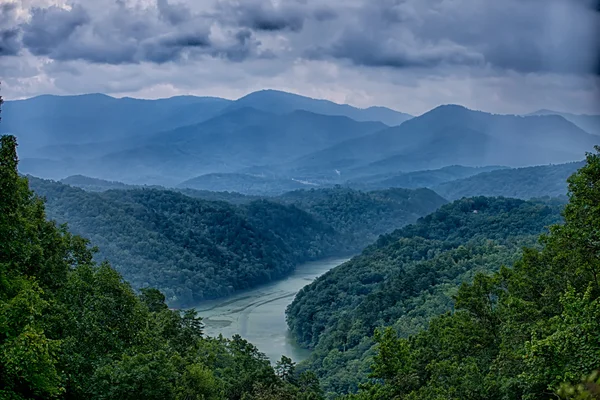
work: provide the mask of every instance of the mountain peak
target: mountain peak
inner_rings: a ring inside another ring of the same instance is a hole
[[[228,111],[243,107],[250,107],[269,112],[282,115],[289,114],[297,110],[302,110],[318,114],[333,116],[344,116],[361,122],[370,121],[376,121],[381,122],[389,126],[398,125],[412,117],[412,116],[390,109],[382,107],[372,107],[365,109],[354,107],[347,104],[339,104],[328,100],[320,99],[316,99],[292,93],[271,89],[266,89],[251,93],[235,101],[228,107]]]

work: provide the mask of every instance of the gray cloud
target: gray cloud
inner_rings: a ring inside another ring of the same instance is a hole
[[[230,20],[234,23],[244,27],[259,31],[277,31],[288,30],[296,32],[302,30],[305,20],[308,16],[305,5],[295,1],[285,1],[278,5],[273,4],[271,0],[233,0],[231,1],[221,1],[218,5],[219,17],[225,20]]]
[[[81,6],[75,5],[70,11],[56,6],[52,6],[47,8],[35,8],[31,10],[31,21],[23,26],[23,43],[33,55],[51,55],[55,50],[57,44],[61,44],[67,41],[78,28],[89,23],[90,19],[87,13]]]
[[[373,0],[334,1],[324,7],[315,0],[217,0],[214,7],[206,7],[195,13],[186,2],[171,3],[167,0],[155,0],[155,7],[126,6],[123,0],[98,0],[106,5],[105,10],[84,8],[83,3],[76,3],[69,9],[54,6],[32,9],[30,22],[0,31],[0,50],[3,55],[17,54],[23,45],[33,54],[61,61],[81,59],[96,63],[116,64],[149,62],[156,63],[193,59],[202,56],[223,57],[237,63],[252,56],[321,59],[344,59],[355,65],[371,67],[414,68],[435,71],[449,66],[486,67],[523,72],[600,73],[600,13],[595,12],[592,0],[507,0],[500,2],[472,0]],[[290,42],[284,49],[268,47],[275,34]],[[219,29],[215,37],[213,29]]]
[[[252,55],[259,43],[249,29],[233,27],[214,40],[211,36],[210,21],[200,14],[194,14],[184,3],[171,4],[166,0],[157,0],[156,7],[131,7],[121,0],[112,2],[107,2],[105,10],[89,9],[77,3],[68,9],[57,6],[30,9],[31,17],[28,22],[20,25],[17,31],[13,30],[0,33],[0,46],[3,54],[16,54],[20,48],[17,32],[22,29],[22,46],[34,55],[45,56],[57,61],[82,60],[93,63],[111,64],[115,65],[147,62],[160,64],[170,62],[193,59],[204,56],[213,57],[221,57],[237,62]]]
[[[0,56],[13,56],[18,54],[22,47],[20,39],[20,28],[16,24],[16,11],[17,7],[16,3],[5,3],[0,5]]]
[[[287,0],[65,0],[39,0],[13,1],[0,0],[0,67],[8,93],[23,94],[51,91],[66,93],[90,90],[151,96],[190,93],[219,95],[219,91],[233,97],[254,89],[272,87],[340,101],[346,99],[362,106],[381,103],[411,112],[443,102],[474,104],[486,102],[501,111],[533,104],[535,98],[548,102],[536,108],[555,108],[562,102],[573,111],[590,103],[591,93],[598,90],[600,71],[600,14],[596,0],[328,0]],[[413,101],[406,103],[388,92],[388,88],[399,93],[409,93]],[[26,10],[25,5],[34,3],[45,7]]]
[[[357,65],[403,68],[436,68],[451,65],[459,65],[480,67],[486,65],[502,70],[513,70],[526,73],[537,72],[584,73],[596,72],[598,67],[597,55],[600,50],[600,16],[590,8],[590,2],[585,0],[507,0],[500,2],[473,0],[380,0],[363,4],[348,21],[353,28],[332,30],[328,36],[330,40],[306,52],[309,56],[319,58],[329,57],[347,59]]]
[[[412,67],[425,68],[430,68],[442,65],[463,65],[476,66],[484,63],[484,57],[480,54],[469,49],[453,43],[441,43],[434,46],[414,44],[414,39],[384,38],[365,31],[347,30],[341,35],[340,39],[335,42],[328,48],[316,47],[307,51],[306,56],[321,59],[324,54],[339,58],[347,59],[358,65],[381,67],[408,68]]]
[[[13,29],[0,30],[0,56],[12,56],[16,55],[20,52],[21,48],[21,44],[19,40],[19,36],[20,32],[18,28],[11,28]]]
[[[173,4],[169,4],[168,0],[157,0],[157,7],[159,11],[161,17],[173,25],[177,25],[189,20],[192,15],[191,11],[185,4],[181,3]]]

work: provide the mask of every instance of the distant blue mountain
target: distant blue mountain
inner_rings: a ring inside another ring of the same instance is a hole
[[[578,161],[600,141],[600,136],[590,134],[562,115],[515,116],[490,114],[454,105],[441,106],[417,117],[378,107],[363,109],[272,90],[254,92],[235,101],[218,98],[183,96],[157,100],[119,99],[99,94],[75,96],[41,96],[30,99],[6,102],[0,132],[15,133],[20,144],[21,172],[46,178],[59,179],[78,174],[127,183],[171,186],[208,174],[248,174],[229,176],[230,188],[247,175],[268,177],[281,187],[295,188],[298,181],[322,185],[341,184],[371,176],[396,177],[393,181],[380,183],[396,185],[408,179],[405,174],[415,171],[434,170],[454,165],[477,167],[496,165],[514,167]],[[202,188],[206,181],[205,177],[195,182]]]
[[[573,114],[544,109],[542,109],[528,115],[559,115],[572,122],[584,130],[591,134],[600,135],[600,115]]]
[[[121,180],[129,183],[173,185],[196,176],[214,172],[233,172],[249,166],[284,162],[349,139],[367,135],[388,127],[380,122],[358,122],[344,116],[327,116],[305,111],[295,111],[285,115],[277,115],[250,108],[243,108],[229,111],[201,123],[177,128],[142,137],[138,136],[94,145],[66,145],[65,149],[55,146],[50,154],[40,155],[36,159],[24,158],[22,165],[22,172],[47,178],[60,179],[70,175],[81,174],[112,180]],[[61,154],[61,158],[56,159],[54,154]]]
[[[432,189],[448,200],[456,200],[464,197],[483,196],[498,196],[528,199],[548,196],[552,197],[563,196],[567,195],[567,179],[586,163],[582,161],[555,165],[544,165],[531,167],[511,169],[504,169],[481,173],[473,176],[443,183]]]
[[[399,126],[390,128],[368,136],[352,139],[306,156],[280,167],[289,171],[299,171],[308,175],[334,169],[347,179],[362,175],[391,172],[405,172],[440,168],[450,165],[479,166],[492,165],[502,165],[514,167],[554,163],[562,163],[579,160],[600,141],[599,137],[586,132],[571,122],[558,115],[532,116],[499,115],[470,110],[461,106],[447,105],[438,107]]]
[[[45,95],[23,100],[5,102],[3,109],[3,120],[0,126],[0,132],[16,134],[21,146],[21,151],[27,151],[44,146],[62,144],[76,144],[102,142],[122,139],[133,136],[141,136],[189,124],[201,122],[215,116],[231,102],[221,98],[183,96],[157,100],[146,100],[127,98],[115,98],[101,94],[89,94],[76,96],[63,96]]]
[[[371,107],[362,109],[343,104],[338,104],[330,101],[315,99],[281,91],[271,90],[263,90],[255,92],[243,97],[229,105],[226,111],[242,108],[249,107],[278,114],[287,114],[296,110],[303,110],[325,115],[345,116],[358,121],[378,121],[390,126],[394,126],[399,125],[413,116],[384,107]]]

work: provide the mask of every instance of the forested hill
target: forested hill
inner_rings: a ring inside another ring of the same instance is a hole
[[[500,169],[489,172],[485,172],[465,178],[443,183],[433,187],[436,192],[450,200],[479,195],[486,196],[501,196],[528,199],[548,196],[552,197],[563,196],[567,195],[567,178],[583,166],[583,161],[565,164],[536,166],[532,167],[509,169]]]
[[[264,201],[256,201],[244,206],[235,206],[225,202],[213,202],[192,198],[176,192],[149,189],[127,190],[114,190],[101,193],[91,193],[54,182],[30,178],[31,185],[36,193],[46,198],[49,217],[60,222],[68,222],[70,231],[88,237],[100,250],[98,259],[107,259],[136,287],[152,286],[162,289],[172,305],[189,305],[204,299],[222,296],[285,276],[300,262],[346,250],[333,229],[298,208]]]
[[[301,344],[316,349],[304,364],[318,373],[326,390],[331,393],[342,393],[355,390],[366,380],[374,351],[373,333],[376,327],[393,326],[404,336],[425,328],[430,318],[452,309],[452,297],[460,283],[471,280],[477,271],[489,272],[498,270],[502,264],[509,265],[518,258],[521,246],[535,243],[535,237],[549,225],[559,221],[562,205],[557,202],[526,201],[515,199],[478,197],[460,200],[444,206],[413,224],[383,236],[360,255],[327,273],[303,289],[288,308],[287,316],[290,329]]]
[[[246,202],[237,205],[222,201],[210,201],[167,190],[150,189],[112,190],[101,192],[88,192],[59,183],[30,177],[31,188],[47,200],[48,216],[61,223],[68,222],[70,231],[88,237],[99,249],[98,260],[106,259],[136,287],[155,286],[164,292],[169,303],[176,306],[190,305],[205,299],[220,297],[286,276],[298,263],[323,257],[357,252],[380,234],[408,224],[439,207],[446,201],[430,190],[390,190],[372,194],[342,189],[290,194],[285,203],[281,198],[274,201],[248,198]],[[202,197],[202,193],[194,192],[189,195]]]
[[[404,189],[400,188],[367,192],[337,186],[329,189],[300,190],[286,193],[273,199],[278,202],[294,205],[306,211],[330,225],[338,232],[343,235],[343,240],[358,251],[375,240],[380,234],[389,233],[398,228],[415,221],[420,217],[428,214],[446,203],[444,199],[430,189]]]
[[[588,154],[586,164],[569,179],[569,202],[564,209],[564,224],[553,226],[548,234],[541,236],[540,247],[524,251],[512,268],[504,268],[494,274],[478,273],[470,284],[462,284],[455,298],[455,311],[434,317],[425,329],[408,338],[404,337],[402,321],[398,320],[392,328],[378,330],[375,335],[377,355],[373,359],[371,381],[363,387],[358,395],[348,397],[353,400],[394,399],[457,399],[490,400],[552,399],[589,400],[598,399],[600,394],[599,362],[600,346],[600,229],[600,146],[595,153]],[[330,357],[323,360],[323,366],[333,365],[343,356],[332,352]],[[395,287],[402,291],[403,286],[399,280]],[[345,331],[337,331],[342,339]]]
[[[161,293],[155,289],[146,289],[137,294],[109,264],[95,265],[85,239],[69,234],[65,229],[46,219],[43,202],[30,191],[26,180],[18,176],[14,137],[0,137],[0,282],[0,399],[20,400],[31,399],[63,399],[76,400],[99,399],[190,400],[256,400],[275,399],[297,400],[321,400],[319,385],[313,374],[296,372],[290,359],[284,358],[273,368],[266,357],[254,346],[237,335],[230,339],[205,337],[202,322],[193,310],[182,312],[169,310]],[[71,190],[64,185],[61,190]]]

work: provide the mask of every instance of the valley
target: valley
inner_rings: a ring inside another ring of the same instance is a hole
[[[595,245],[595,237],[598,161],[595,117],[545,111],[524,115],[493,114],[446,104],[416,116],[381,107],[359,108],[267,89],[235,100],[187,96],[156,100],[120,99],[102,95],[44,96],[7,103],[2,126],[2,142],[0,178],[6,188],[0,230],[11,242],[0,246],[0,269],[7,267],[10,297],[0,310],[20,310],[22,298],[32,302],[24,312],[35,325],[8,327],[24,337],[34,332],[50,347],[68,337],[54,364],[74,378],[54,378],[81,398],[130,387],[119,383],[132,370],[146,382],[165,376],[182,392],[189,381],[205,383],[210,399],[372,400],[434,398],[449,385],[460,393],[477,393],[474,399],[535,397],[548,381],[555,392],[564,380],[543,375],[546,360],[564,351],[554,345],[577,324],[578,309],[595,316],[587,299],[597,300]],[[569,341],[569,352],[597,345],[586,341],[595,327],[582,343]],[[118,336],[102,339],[108,349],[93,347],[97,337],[107,336],[106,325]],[[547,335],[534,350],[527,345],[541,334],[540,326]],[[583,357],[577,371],[590,370],[592,357]],[[113,114],[109,119],[98,118],[98,108]],[[161,376],[147,378],[148,365]],[[471,382],[486,382],[484,387],[470,388]],[[497,371],[496,365],[511,365],[507,370]]]
[[[600,0],[331,0],[0,0],[0,400],[600,400]]]

